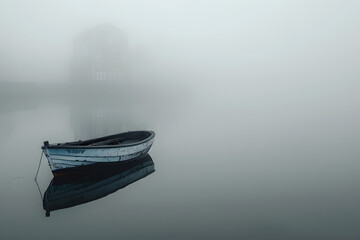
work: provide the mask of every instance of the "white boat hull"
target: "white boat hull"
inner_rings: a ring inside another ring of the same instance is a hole
[[[153,137],[149,141],[140,143],[140,144],[129,146],[124,146],[101,148],[52,148],[43,148],[46,157],[47,157],[49,165],[53,173],[62,169],[71,168],[89,165],[97,163],[113,163],[136,159],[140,157],[145,156],[151,147],[154,141]]]

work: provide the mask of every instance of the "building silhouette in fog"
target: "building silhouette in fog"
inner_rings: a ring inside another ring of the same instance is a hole
[[[130,80],[128,71],[127,50],[127,38],[124,32],[120,29],[110,24],[102,24],[85,31],[78,35],[74,40],[73,60],[71,72],[71,77],[75,88],[81,93],[71,106],[70,115],[70,120],[74,134],[75,139],[81,139],[92,138],[127,130],[129,111],[129,106],[124,105],[124,99],[129,90]]]
[[[127,73],[127,38],[124,32],[120,29],[110,24],[102,24],[85,31],[77,36],[74,42],[74,56],[72,68],[72,75],[73,81],[84,83],[125,83],[128,81],[129,77]]]

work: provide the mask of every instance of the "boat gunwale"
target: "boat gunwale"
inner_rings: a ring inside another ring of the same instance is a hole
[[[48,146],[43,146],[40,148],[45,149],[94,149],[113,148],[126,147],[138,145],[149,141],[155,137],[155,132],[153,131],[128,131],[130,132],[125,132],[117,134],[105,136],[104,137],[89,139],[81,142],[92,141],[94,141],[99,140],[97,141],[103,140],[109,138],[114,138],[118,136],[123,135],[134,133],[150,133],[150,136],[140,141],[135,142],[131,143],[126,143],[114,145],[99,145],[95,146],[87,145],[68,145],[71,144],[76,144],[78,141],[62,143],[49,144]]]

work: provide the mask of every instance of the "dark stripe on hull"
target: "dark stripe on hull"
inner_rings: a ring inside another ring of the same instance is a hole
[[[52,172],[55,178],[56,177],[61,177],[75,175],[80,175],[78,176],[87,175],[93,173],[97,173],[100,171],[104,170],[106,171],[110,169],[108,168],[114,167],[114,169],[117,169],[117,167],[121,167],[119,168],[130,166],[134,164],[136,164],[144,158],[148,156],[147,151],[139,156],[130,160],[113,162],[98,162],[93,164],[80,166],[66,168],[53,171]]]

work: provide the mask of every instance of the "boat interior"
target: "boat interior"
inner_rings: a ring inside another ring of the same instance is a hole
[[[129,144],[139,142],[144,140],[150,137],[153,133],[149,131],[137,131],[133,132],[128,132],[104,137],[100,138],[92,139],[84,141],[79,140],[79,141],[65,143],[63,144],[57,144],[57,146],[100,146],[107,145],[105,146],[112,145]]]

